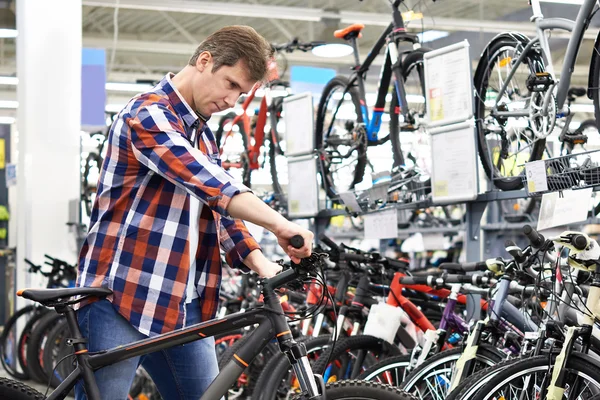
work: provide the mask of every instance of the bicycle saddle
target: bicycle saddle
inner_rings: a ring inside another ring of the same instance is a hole
[[[74,296],[90,296],[105,297],[112,294],[112,290],[105,288],[99,288],[79,287],[77,288],[44,289],[23,289],[18,291],[17,295],[27,299],[35,301],[43,304],[46,303],[57,302],[61,300],[66,300]]]
[[[353,24],[345,28],[334,31],[334,37],[342,39],[347,40],[351,39],[352,37],[356,37],[360,38],[362,36],[361,33],[362,29],[364,29],[364,25],[362,24]]]

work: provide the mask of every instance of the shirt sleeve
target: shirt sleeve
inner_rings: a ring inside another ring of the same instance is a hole
[[[234,195],[251,190],[242,184],[237,182],[218,165],[210,160],[207,155],[192,146],[188,140],[180,120],[167,106],[160,103],[154,103],[140,107],[137,113],[126,118],[126,122],[131,129],[131,140],[133,152],[137,160],[151,170],[159,174],[179,187],[187,191],[216,212],[225,217],[230,218],[227,209],[229,202]]]
[[[238,219],[221,219],[219,239],[221,247],[225,253],[227,262],[231,267],[238,268],[245,272],[251,271],[243,264],[243,260],[254,250],[261,249],[259,245],[250,233],[242,220]]]

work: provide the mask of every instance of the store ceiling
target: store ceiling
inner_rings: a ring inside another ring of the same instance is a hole
[[[358,22],[366,24],[360,44],[361,55],[365,56],[391,19],[389,0],[227,0],[214,1],[202,0],[83,0],[83,43],[85,47],[106,47],[109,61],[115,46],[114,63],[109,66],[108,80],[114,82],[130,82],[159,79],[168,71],[177,71],[184,65],[195,48],[206,36],[223,26],[233,24],[251,25],[271,42],[282,43],[296,36],[303,41],[319,39],[324,27],[323,18],[340,18],[339,27]],[[431,48],[438,48],[467,38],[471,45],[471,55],[475,64],[485,44],[496,34],[504,30],[515,30],[534,36],[534,25],[528,21],[532,13],[527,0],[436,0],[406,0],[406,9],[424,13],[424,19],[410,23],[410,31],[435,30],[450,32],[448,37],[424,44]],[[600,18],[595,18],[582,47],[573,81],[574,85],[586,85],[589,61]],[[352,58],[328,59],[316,57],[310,53],[302,54],[295,53],[287,56],[290,65],[314,65],[335,68],[346,74]],[[0,39],[0,75],[16,75],[14,39]],[[542,9],[546,17],[558,17],[575,18],[579,6],[542,2]],[[567,39],[555,32],[552,42],[555,64],[559,64],[564,54]],[[371,82],[376,83],[377,70],[375,66]]]

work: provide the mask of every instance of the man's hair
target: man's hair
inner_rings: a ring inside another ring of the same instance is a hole
[[[268,64],[273,55],[273,51],[271,45],[250,26],[234,25],[222,28],[212,34],[201,43],[195,51],[189,61],[189,65],[195,66],[200,54],[205,51],[210,52],[213,58],[213,67],[212,72],[214,72],[222,66],[232,66],[241,60],[245,63],[248,71],[248,78],[254,81],[261,81],[264,79],[268,69]]]

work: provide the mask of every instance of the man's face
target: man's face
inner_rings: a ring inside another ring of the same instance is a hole
[[[206,52],[201,54],[195,66],[199,72],[193,82],[193,92],[194,104],[197,111],[205,117],[209,117],[214,113],[233,107],[241,95],[249,92],[256,82],[248,79],[244,61],[239,61],[233,66],[221,66],[218,70],[213,72],[213,63],[211,54]]]

